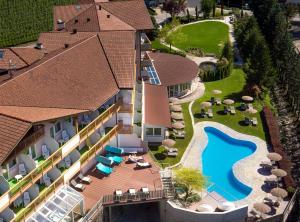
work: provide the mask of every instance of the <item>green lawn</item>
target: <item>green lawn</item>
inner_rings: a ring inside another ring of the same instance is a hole
[[[167,157],[164,152],[164,148],[161,146],[151,146],[149,147],[152,155],[158,163],[160,163],[162,167],[165,167],[173,165],[179,162],[191,139],[193,135],[193,129],[191,120],[190,115],[188,109],[189,103],[186,103],[182,105],[185,124],[185,128],[186,136],[184,139],[176,139],[176,143],[174,147],[178,148],[178,156],[176,157]],[[171,139],[175,139],[171,136],[170,137]]]
[[[265,140],[265,134],[263,128],[261,117],[260,113],[264,104],[270,105],[270,103],[268,95],[264,101],[255,101],[253,104],[254,108],[260,111],[256,114],[252,115],[245,112],[239,111],[237,108],[241,102],[242,90],[244,86],[245,82],[245,76],[244,72],[240,69],[234,69],[231,75],[224,79],[217,81],[204,83],[206,88],[204,96],[197,100],[194,104],[192,108],[193,113],[195,118],[195,122],[203,121],[207,121],[209,120],[221,123],[239,132],[251,135],[253,135]],[[223,115],[224,105],[219,106],[215,105],[212,107],[213,111],[214,117],[210,119],[206,118],[202,118],[198,115],[201,109],[200,104],[204,101],[209,101],[212,96],[216,98],[227,99],[227,98],[232,99],[236,101],[235,105],[237,114],[233,115]],[[246,117],[253,117],[255,116],[258,120],[258,126],[245,126],[242,120]],[[215,89],[223,90],[221,95],[213,95],[211,91]]]
[[[151,42],[152,49],[156,50],[167,51],[165,50],[169,51],[169,47],[165,46],[166,45],[161,44],[158,38],[157,38]]]
[[[189,48],[200,48],[206,53],[213,53],[217,55],[220,55],[223,46],[226,41],[228,41],[229,35],[229,29],[227,25],[221,22],[211,21],[202,22],[191,25],[184,26],[178,30],[177,30],[169,35],[176,35],[180,30],[186,35],[186,39],[180,40],[174,43],[174,46],[180,49],[185,50]]]

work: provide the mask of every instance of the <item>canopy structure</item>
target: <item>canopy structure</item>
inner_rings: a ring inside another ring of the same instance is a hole
[[[181,113],[173,113],[175,112],[171,113],[171,118],[177,120],[182,120],[183,118],[183,114]]]
[[[162,141],[162,145],[166,146],[167,147],[171,147],[175,145],[176,141],[175,141],[171,139],[166,139]]]
[[[262,203],[258,202],[260,203],[256,203],[253,205],[254,209],[255,209],[260,212],[264,214],[269,213],[271,210],[270,206],[267,205],[267,204],[260,202]]]
[[[231,105],[235,103],[235,101],[231,99],[226,99],[222,102],[227,105]]]
[[[247,102],[252,102],[254,100],[253,97],[249,96],[242,96],[242,100],[246,101]]]
[[[247,109],[247,112],[251,114],[256,114],[258,111],[257,110],[252,108],[253,109]]]
[[[274,169],[270,171],[272,172],[271,173],[276,176],[279,177],[283,177],[287,176],[287,172],[281,169]]]
[[[181,112],[182,111],[182,107],[179,105],[171,105],[170,107],[171,111],[177,112]]]
[[[182,123],[178,122],[177,122],[173,124],[172,123],[172,127],[175,129],[183,129],[185,127]]]
[[[39,208],[26,222],[48,222],[69,221],[73,221],[74,213],[78,214],[83,215],[83,196],[72,188],[66,185],[58,191]]]
[[[216,95],[222,94],[222,91],[217,89],[213,90],[212,89],[212,93]]]
[[[207,108],[212,106],[213,105],[209,102],[203,102],[200,104],[201,108]]]
[[[271,160],[274,161],[278,161],[282,160],[282,156],[280,154],[273,152],[274,153],[270,153],[266,156]]]

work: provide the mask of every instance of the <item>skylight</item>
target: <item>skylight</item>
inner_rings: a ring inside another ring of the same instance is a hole
[[[0,50],[0,59],[3,59],[4,57],[4,50]]]
[[[156,85],[160,85],[161,83],[158,76],[156,71],[154,67],[152,66],[148,66],[147,68],[146,66],[147,73],[148,71],[150,83]]]

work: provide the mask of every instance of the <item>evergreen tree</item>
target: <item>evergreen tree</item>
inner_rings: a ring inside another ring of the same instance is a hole
[[[211,11],[212,13],[213,4],[213,0],[202,0],[201,3],[201,7],[203,14],[204,18],[209,18]]]

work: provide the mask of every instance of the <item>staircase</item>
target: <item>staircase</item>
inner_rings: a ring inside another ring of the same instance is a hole
[[[174,188],[172,176],[172,171],[168,169],[163,169],[165,170],[160,171],[161,179],[163,186],[163,188],[165,193],[165,197],[169,199],[174,199],[175,194],[175,190]]]

